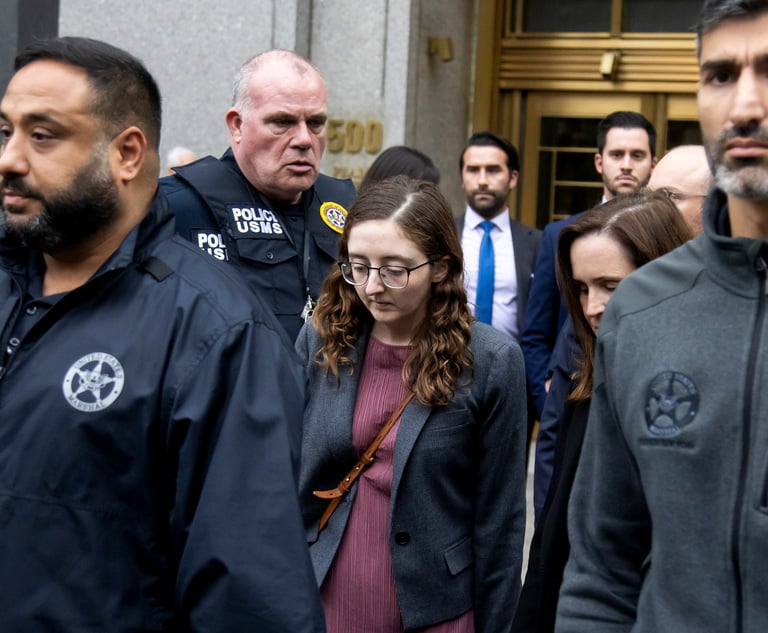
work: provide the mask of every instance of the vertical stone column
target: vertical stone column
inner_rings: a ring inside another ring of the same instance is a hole
[[[312,3],[305,0],[283,0],[280,4],[280,10],[275,12],[273,36],[274,48],[293,50],[309,59],[310,53],[311,25],[312,15]]]
[[[4,92],[8,82],[13,73],[13,61],[18,51],[35,39],[56,36],[58,32],[59,0],[2,0],[0,6],[3,16],[3,34],[0,38],[0,90]]]
[[[474,5],[466,0],[335,0],[331,2],[313,2],[310,56],[326,78],[329,98],[329,140],[323,164],[324,173],[358,181],[381,150],[393,145],[405,144],[425,152],[437,163],[442,175],[441,186],[455,210],[463,209],[464,202],[458,175],[459,153],[467,137],[472,83]],[[429,50],[430,39],[442,41],[448,49],[442,56]]]
[[[20,0],[3,0],[3,11],[4,15],[3,20],[4,24],[3,35],[0,39],[0,91],[3,93],[12,74],[13,64],[13,60],[16,53],[18,38],[18,30],[16,27],[18,20],[18,5]]]

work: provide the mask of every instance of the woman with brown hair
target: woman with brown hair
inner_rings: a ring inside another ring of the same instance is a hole
[[[340,241],[339,266],[328,276],[311,323],[303,328],[296,345],[309,373],[309,401],[305,414],[300,493],[311,556],[321,591],[329,633],[369,631],[419,631],[455,633],[508,631],[518,596],[525,521],[525,468],[526,400],[522,353],[510,337],[473,320],[463,286],[463,261],[458,233],[447,201],[434,184],[398,176],[365,188],[351,209]],[[372,443],[383,425],[392,427],[376,447]]]
[[[626,276],[646,263],[676,248],[693,236],[675,205],[663,193],[640,192],[619,196],[589,211],[561,231],[556,256],[557,278],[569,315],[577,346],[576,371],[572,377],[570,393],[558,425],[553,472],[545,503],[535,529],[530,551],[528,568],[513,627],[515,633],[550,633],[554,631],[559,591],[570,548],[567,532],[568,503],[584,437],[592,392],[595,343],[602,315],[613,291]],[[570,328],[563,328],[556,351],[565,345]]]
[[[359,186],[360,193],[367,187],[382,180],[398,175],[404,175],[415,179],[424,180],[438,184],[440,180],[440,172],[430,157],[417,149],[401,145],[390,147],[380,153],[367,170]]]

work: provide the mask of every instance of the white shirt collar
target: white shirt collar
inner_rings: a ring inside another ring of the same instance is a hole
[[[471,208],[472,207],[466,206],[465,225],[473,229],[478,228],[482,222],[486,221],[486,219]],[[508,207],[505,207],[503,211],[491,219],[495,225],[504,231],[508,230],[510,223],[510,219]]]

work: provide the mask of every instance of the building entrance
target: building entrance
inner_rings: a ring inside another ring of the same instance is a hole
[[[520,216],[525,223],[541,227],[548,222],[594,206],[601,200],[602,183],[594,167],[597,123],[606,115],[617,110],[630,110],[642,112],[657,128],[657,156],[662,156],[669,148],[683,144],[700,142],[700,134],[697,120],[695,95],[646,94],[606,94],[563,92],[532,92],[523,95],[524,115],[523,146],[520,189]]]

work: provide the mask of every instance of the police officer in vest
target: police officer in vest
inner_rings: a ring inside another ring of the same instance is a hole
[[[351,181],[331,178],[318,173],[326,139],[327,103],[325,83],[316,69],[302,56],[288,50],[272,50],[254,57],[242,66],[235,79],[233,106],[225,113],[232,144],[220,159],[209,156],[176,170],[174,175],[161,179],[160,185],[177,217],[177,232],[213,257],[233,264],[245,275],[252,288],[266,301],[293,340],[314,306],[324,278],[337,256],[337,239],[343,228],[347,210],[357,195]]]

